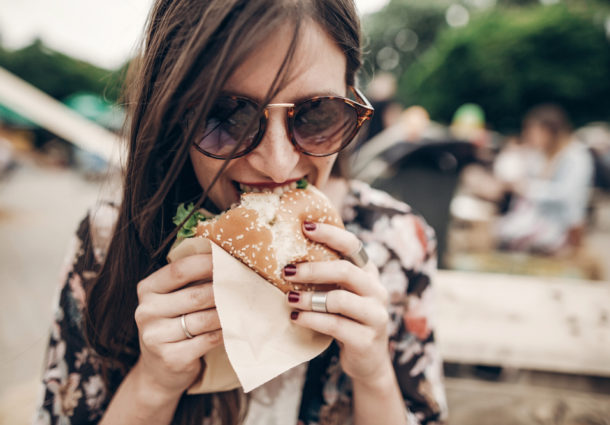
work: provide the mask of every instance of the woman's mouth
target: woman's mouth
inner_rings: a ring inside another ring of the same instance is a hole
[[[235,182],[237,188],[240,193],[247,193],[251,192],[255,193],[268,192],[274,193],[280,195],[287,191],[297,188],[298,182],[303,179],[298,179],[287,182],[281,185],[273,184],[250,184]]]

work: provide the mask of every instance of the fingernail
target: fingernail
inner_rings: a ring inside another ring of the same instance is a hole
[[[297,320],[299,315],[299,312],[297,311],[292,311],[290,315],[292,321],[293,320]]]
[[[289,264],[284,267],[284,275],[287,276],[293,276],[296,274],[297,270],[297,269],[296,265],[292,264]]]
[[[298,302],[300,298],[300,294],[299,293],[294,291],[290,291],[288,295],[288,301],[291,303],[296,303]]]
[[[305,220],[304,225],[305,230],[310,231],[314,231],[316,228],[316,224],[312,222],[306,221]]]

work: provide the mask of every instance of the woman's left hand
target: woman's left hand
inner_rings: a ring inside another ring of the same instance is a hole
[[[284,276],[286,280],[302,283],[327,283],[336,284],[341,288],[327,292],[326,305],[327,313],[312,311],[312,292],[289,292],[287,296],[289,305],[294,308],[291,317],[296,324],[331,336],[337,340],[341,349],[340,359],[343,370],[355,381],[370,382],[392,369],[388,351],[388,337],[387,326],[389,319],[387,310],[388,296],[387,290],[380,283],[378,270],[370,260],[363,268],[358,267],[346,259],[331,261],[302,263],[285,267]],[[361,242],[352,233],[331,225],[320,223],[306,223],[303,227],[304,234],[312,240],[324,244],[347,258],[359,249]]]

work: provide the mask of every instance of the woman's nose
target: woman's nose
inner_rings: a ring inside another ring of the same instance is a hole
[[[251,165],[263,174],[267,176],[276,183],[281,183],[295,177],[294,170],[300,159],[301,155],[291,142],[286,123],[286,112],[284,108],[270,109],[266,130],[260,143],[255,150],[246,156]]]

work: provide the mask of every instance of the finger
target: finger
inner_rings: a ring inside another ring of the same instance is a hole
[[[348,318],[333,314],[320,313],[307,311],[293,311],[291,315],[292,322],[300,326],[331,336],[347,346],[364,351],[366,348],[371,346],[376,336],[374,329],[356,322]]]
[[[181,317],[165,318],[155,322],[143,329],[141,334],[142,342],[147,346],[151,346],[168,343],[177,342],[187,339],[189,339],[183,329],[182,329]],[[219,317],[215,308],[188,314],[184,317],[186,328],[191,335],[196,336],[206,333],[216,331],[221,329]]]
[[[344,229],[331,225],[323,223],[317,223],[307,222],[303,224],[303,232],[308,238],[316,242],[321,243],[338,252],[344,256],[347,256],[357,251],[360,246],[360,240],[352,233]]]
[[[339,314],[363,324],[377,328],[386,326],[388,321],[388,314],[386,308],[377,300],[373,298],[359,296],[351,292],[343,290],[334,290],[326,293],[326,308],[329,314]],[[293,308],[303,310],[311,311],[313,292],[306,291],[302,292],[290,291],[287,297],[289,305]]]
[[[191,335],[196,336],[206,333],[212,332],[221,329],[220,319],[217,310],[215,308],[191,313],[185,315],[185,324],[187,329]],[[170,319],[173,324],[172,329],[175,336],[173,341],[177,341],[187,338],[182,326],[180,318],[179,318]]]
[[[384,298],[384,289],[378,282],[377,278],[366,271],[358,267],[346,260],[335,260],[332,261],[306,262],[297,264],[291,264],[285,267],[284,272],[284,278],[288,281],[307,284],[334,283],[361,296],[372,296],[380,299]]]
[[[187,358],[194,359],[204,356],[209,351],[223,343],[222,329],[202,334],[190,339],[186,339],[176,343],[168,344],[166,348],[170,357],[183,356]]]
[[[193,285],[168,294],[151,294],[148,296],[145,304],[149,306],[150,311],[158,317],[176,317],[181,315],[215,307],[215,302],[212,283],[210,282]]]
[[[199,254],[183,258],[169,264],[156,271],[138,283],[138,292],[139,300],[145,293],[168,293],[180,288],[191,282],[200,281],[209,281],[212,277],[212,259],[210,254]]]
[[[217,310],[214,308],[211,309],[185,314],[184,319],[186,328],[191,335],[196,336],[221,329],[220,319]],[[166,342],[175,342],[188,339],[183,329],[182,329],[181,316],[179,317],[165,319],[160,322],[160,327],[163,327]]]
[[[349,261],[354,262],[350,259],[361,250],[359,249],[364,249],[361,241],[353,234],[347,230],[323,223],[314,223],[308,222],[303,224],[303,231],[307,237],[316,242],[324,244],[338,252]],[[368,271],[378,273],[377,269],[370,260],[366,260],[366,264],[362,268]]]

